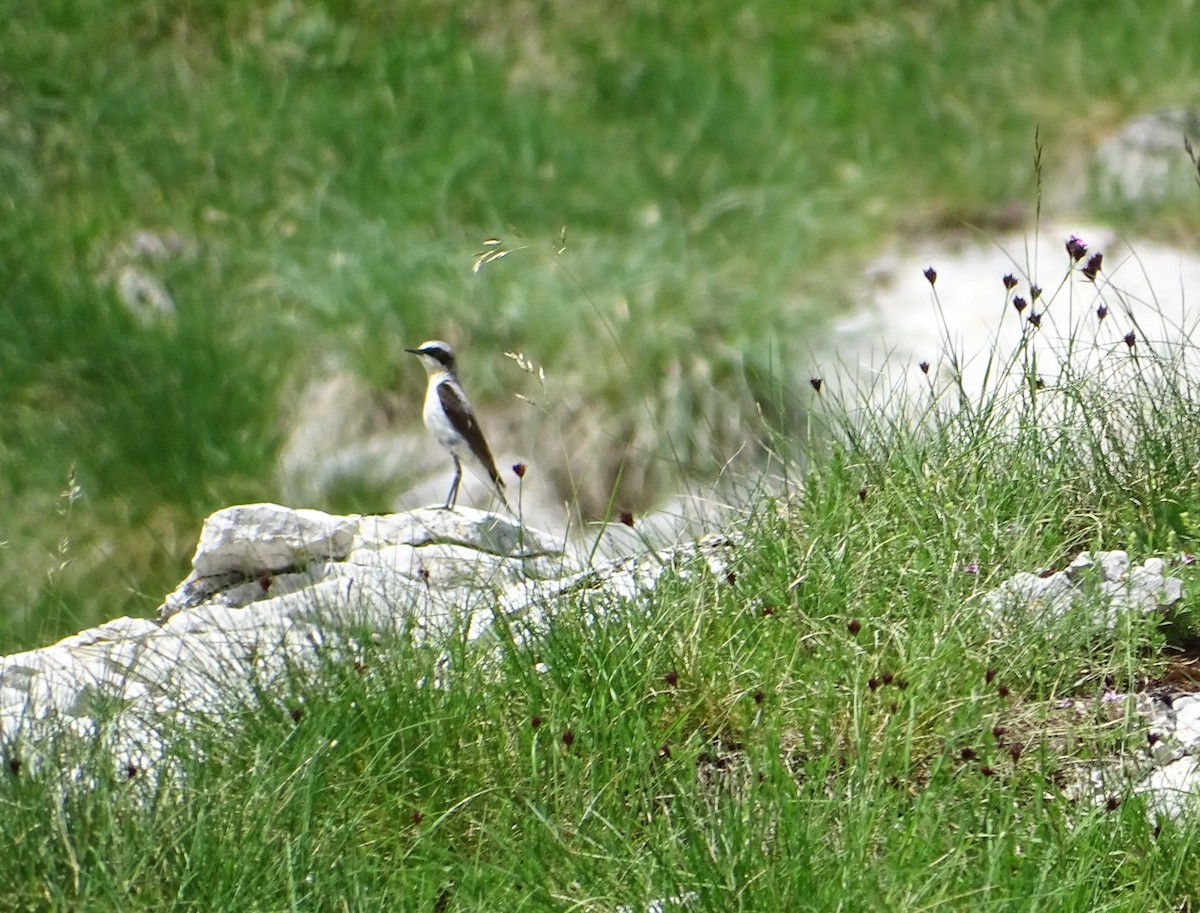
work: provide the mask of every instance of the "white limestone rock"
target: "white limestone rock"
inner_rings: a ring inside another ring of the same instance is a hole
[[[1069,577],[1064,573],[1057,573],[1045,578],[1027,572],[1019,572],[983,598],[996,616],[1027,615],[1046,615],[1057,617],[1063,614],[1073,605],[1075,594]]]
[[[159,620],[218,597],[227,605],[243,606],[259,599],[299,591],[328,575],[354,551],[360,564],[365,554],[394,544],[419,549],[435,544],[459,544],[471,550],[472,554],[507,560],[522,559],[522,574],[553,574],[553,565],[535,560],[562,554],[562,546],[544,533],[520,525],[511,518],[464,508],[453,511],[429,508],[391,515],[338,517],[312,510],[294,510],[270,503],[227,508],[212,515],[205,522],[193,561],[193,571],[159,608]],[[422,550],[422,555],[431,560],[433,552]]]
[[[314,510],[294,510],[274,504],[255,504],[228,508],[212,515],[205,522],[193,562],[193,573],[200,577],[213,577],[226,574],[254,575],[265,571],[273,573],[298,567],[314,560],[339,559],[348,552],[358,523],[358,517],[337,517]]]
[[[1051,307],[1051,317],[1037,335],[1038,373],[1051,393],[1062,379],[1071,387],[1081,376],[1104,376],[1112,387],[1129,382],[1131,391],[1145,389],[1146,373],[1135,360],[1119,368],[1128,319],[1111,317],[1097,328],[1094,309],[1118,294],[1141,325],[1167,328],[1153,346],[1161,358],[1179,357],[1189,379],[1200,375],[1187,331],[1195,319],[1195,288],[1200,287],[1200,258],[1195,250],[1125,237],[1108,226],[1072,223],[1031,225],[1025,233],[915,236],[904,240],[893,255],[879,258],[885,267],[853,291],[859,307],[833,323],[828,355],[806,371],[868,392],[871,407],[888,412],[894,404],[917,402],[930,396],[930,383],[939,400],[957,402],[960,386],[970,400],[981,404],[1018,392],[1026,380],[1021,370],[997,371],[996,366],[1020,364],[1019,348],[1027,344],[1026,319],[1002,298],[1001,276],[1011,273],[1021,281],[1013,293],[1029,299],[1031,282],[1047,291],[1035,309]],[[1063,245],[1072,234],[1081,238],[1092,253],[1103,252],[1103,282],[1089,283],[1079,274],[1087,259],[1072,265]],[[1171,140],[1173,153],[1189,166],[1179,132]],[[922,272],[931,265],[938,272],[935,296]],[[1135,438],[1136,427],[1119,436],[1123,445]],[[1193,170],[1188,193],[1200,200]],[[1097,333],[1095,346],[1077,344]],[[917,369],[920,361],[930,366],[929,374]],[[1039,407],[1049,408],[1054,397],[1047,397]],[[1192,140],[1200,148],[1199,130]]]
[[[1127,553],[1123,551],[1102,551],[1095,554],[1095,563],[1100,566],[1104,581],[1115,582],[1123,580],[1129,569],[1130,563]]]
[[[1135,791],[1148,796],[1148,804],[1152,813],[1174,819],[1195,805],[1197,786],[1200,782],[1200,760],[1193,756],[1185,756],[1165,766],[1154,769],[1145,781],[1138,785]]]
[[[1184,137],[1190,137],[1194,145],[1200,143],[1200,109],[1175,107],[1160,109],[1135,118],[1101,141],[1096,150],[1097,182],[1102,193],[1131,204],[1153,204],[1172,197],[1185,197],[1198,192],[1196,185],[1196,170],[1185,150]]]
[[[665,570],[698,567],[724,572],[733,543],[716,537],[651,556],[628,558],[589,569],[583,556],[568,556],[554,538],[504,517],[468,509],[424,509],[396,515],[342,517],[258,503],[220,510],[205,521],[189,577],[163,602],[158,621],[121,618],[40,649],[0,658],[0,751],[20,751],[22,760],[40,763],[39,745],[59,745],[63,735],[95,740],[100,719],[117,771],[129,765],[149,774],[164,750],[167,730],[200,719],[221,720],[298,675],[317,677],[330,659],[355,657],[361,650],[360,636],[379,638],[401,631],[419,637],[458,626],[472,639],[487,636],[499,612],[540,622],[552,598],[586,589],[608,598],[633,597],[654,586]]]
[[[1092,606],[1092,622],[1113,631],[1120,617],[1129,613],[1147,614],[1168,608],[1182,599],[1182,581],[1174,577],[1167,577],[1168,565],[1162,558],[1149,558],[1140,566],[1131,568],[1129,556],[1123,551],[1102,551],[1092,555],[1082,552],[1065,570],[1043,577],[1025,572],[1017,573],[984,596],[984,603],[999,623],[1033,621],[1058,618],[1078,605]]]
[[[402,543],[417,547],[433,543],[454,543],[466,545],[476,550],[502,556],[534,557],[563,554],[564,544],[539,531],[521,525],[510,517],[464,508],[449,510],[434,508],[423,508],[400,513],[358,518],[353,541],[353,548],[377,548],[388,545]]]
[[[1193,700],[1181,706],[1174,707],[1174,736],[1187,752],[1193,752],[1200,747],[1200,701]]]

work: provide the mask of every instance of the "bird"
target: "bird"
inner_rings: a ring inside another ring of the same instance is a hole
[[[428,375],[428,385],[423,408],[423,422],[433,438],[450,452],[454,462],[455,474],[443,509],[451,509],[455,506],[464,462],[481,481],[490,482],[505,509],[512,511],[504,495],[504,484],[470,403],[456,374],[456,354],[449,344],[440,340],[429,340],[414,348],[405,348],[406,352],[416,355],[421,361]]]

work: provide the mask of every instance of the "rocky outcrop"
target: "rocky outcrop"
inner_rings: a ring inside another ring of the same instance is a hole
[[[425,509],[385,516],[336,516],[264,503],[227,508],[205,522],[189,576],[165,599],[156,619],[120,618],[43,648],[0,658],[0,752],[20,752],[21,763],[38,764],[38,744],[73,736],[87,742],[103,727],[117,770],[151,770],[163,751],[164,723],[221,717],[227,710],[245,707],[289,676],[316,672],[335,654],[352,661],[364,635],[381,638],[401,630],[419,638],[453,625],[475,639],[489,631],[499,612],[536,621],[552,602],[566,593],[588,591],[630,597],[653,587],[665,568],[699,555],[722,574],[728,543],[713,536],[666,552],[607,561],[594,566],[565,550],[562,543],[505,517],[467,509]]]
[[[1183,588],[1181,579],[1168,576],[1167,562],[1161,558],[1152,558],[1133,568],[1125,551],[1100,551],[1093,556],[1090,552],[1079,553],[1062,571],[1039,574],[1019,572],[984,597],[985,604],[991,609],[998,626],[1018,624],[1028,628],[1062,616],[1073,610],[1081,610],[1081,619],[1098,628],[1113,630],[1122,615],[1129,612],[1144,614],[1168,609],[1182,598]]]

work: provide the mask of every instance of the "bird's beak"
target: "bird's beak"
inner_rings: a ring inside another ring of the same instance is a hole
[[[422,354],[421,350],[412,348],[405,348],[404,351],[418,356]]]

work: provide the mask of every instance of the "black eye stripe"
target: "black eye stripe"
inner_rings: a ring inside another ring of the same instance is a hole
[[[446,367],[449,367],[453,364],[454,358],[452,354],[446,350],[440,347],[430,347],[422,350],[422,354],[427,355]]]

